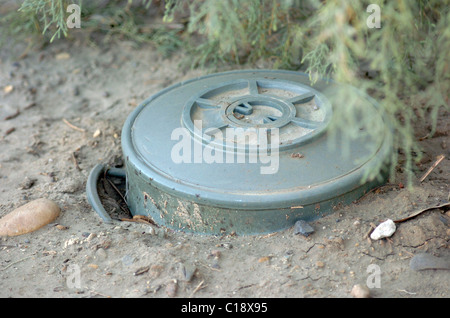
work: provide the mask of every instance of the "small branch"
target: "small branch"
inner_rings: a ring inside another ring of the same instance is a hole
[[[20,110],[18,109],[15,113],[5,117],[4,120],[10,120],[18,116],[19,114],[20,116]]]
[[[409,292],[403,289],[399,289],[398,291],[400,292],[404,292],[410,295],[415,295],[418,293],[410,292]]]
[[[427,171],[420,179],[420,183],[424,181],[426,178],[436,167],[445,157],[445,156],[441,154],[437,159],[435,162]]]
[[[75,152],[72,152],[72,156],[71,156],[75,166],[77,170],[81,171],[82,169],[80,168],[76,158]]]
[[[15,127],[12,127],[7,130],[5,132],[4,136],[6,136],[10,134],[16,130]]]
[[[72,124],[64,118],[63,119],[62,118],[63,122],[71,128],[78,131],[82,132],[86,132],[86,130],[82,128],[76,126]]]
[[[5,270],[10,267],[18,263],[28,259],[34,256],[35,254],[34,252],[33,254],[24,258],[23,258],[11,263],[8,265],[0,269],[0,270],[4,271],[2,270]]]
[[[404,218],[396,220],[394,220],[394,223],[400,223],[415,217],[429,210],[433,209],[437,209],[450,206],[450,203],[448,202],[445,203],[433,206],[428,207],[415,212],[408,216]]]
[[[199,290],[207,287],[207,285],[204,285],[203,287],[204,280],[202,280],[193,291],[190,296],[191,299],[195,293]]]

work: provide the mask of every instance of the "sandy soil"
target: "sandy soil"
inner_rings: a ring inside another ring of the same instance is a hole
[[[123,164],[120,143],[121,128],[128,114],[144,99],[175,82],[206,74],[208,70],[184,70],[179,67],[180,55],[165,58],[150,47],[137,48],[127,41],[106,46],[87,45],[76,41],[61,41],[17,59],[25,47],[2,48],[0,59],[0,217],[32,200],[44,197],[54,200],[63,210],[57,221],[34,232],[20,236],[0,238],[0,297],[258,297],[353,297],[349,294],[354,284],[380,283],[370,290],[372,297],[449,297],[450,276],[447,270],[413,271],[408,264],[414,255],[425,252],[441,257],[449,257],[450,213],[447,209],[432,209],[416,217],[398,224],[396,233],[388,240],[372,241],[366,236],[373,226],[388,218],[399,219],[415,211],[449,199],[449,114],[441,112],[438,122],[438,133],[432,138],[420,141],[426,153],[415,173],[418,178],[432,165],[439,154],[447,156],[422,183],[415,180],[412,192],[401,186],[406,183],[403,170],[399,169],[395,182],[370,193],[357,202],[311,224],[316,231],[308,237],[293,235],[293,228],[270,235],[245,237],[236,236],[208,237],[176,232],[138,223],[124,222],[111,225],[104,224],[87,202],[85,186],[89,172],[96,163]],[[417,124],[417,138],[427,136],[431,124],[423,121]],[[84,130],[80,132],[67,123]]]

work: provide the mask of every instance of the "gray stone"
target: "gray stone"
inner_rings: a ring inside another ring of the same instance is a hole
[[[294,233],[295,235],[300,234],[306,237],[313,233],[314,231],[313,227],[309,225],[306,221],[302,220],[300,220],[296,222],[294,226]]]
[[[410,268],[415,271],[427,270],[428,269],[433,269],[450,270],[450,257],[437,257],[433,255],[424,253],[421,253],[416,255],[411,259],[410,264]]]

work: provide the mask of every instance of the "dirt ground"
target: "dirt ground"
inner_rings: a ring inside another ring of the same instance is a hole
[[[377,225],[388,218],[399,219],[419,210],[448,200],[450,173],[449,113],[440,112],[436,136],[420,141],[426,152],[417,169],[412,192],[401,185],[406,183],[404,171],[398,168],[396,182],[369,193],[356,203],[341,208],[331,215],[311,223],[316,231],[308,237],[293,234],[293,228],[269,235],[253,236],[197,236],[130,222],[104,224],[87,201],[85,187],[90,170],[98,163],[123,164],[120,142],[121,128],[126,118],[141,101],[171,84],[205,74],[209,70],[184,70],[179,67],[181,53],[166,58],[150,47],[135,47],[130,41],[107,45],[88,45],[75,40],[56,42],[39,51],[30,51],[19,59],[26,46],[4,47],[0,53],[0,217],[31,200],[45,197],[55,201],[63,211],[55,222],[29,234],[0,238],[0,297],[54,297],[58,298],[121,297],[208,297],[244,297],[255,298],[276,297],[352,297],[350,293],[354,284],[371,285],[370,296],[395,298],[414,297],[440,298],[449,297],[450,276],[447,270],[432,270],[415,271],[410,268],[410,260],[414,255],[425,252],[440,257],[449,257],[450,213],[447,209],[432,209],[397,225],[397,231],[389,240],[371,241],[367,236],[372,224]],[[419,122],[417,128],[416,138],[425,137],[430,131],[430,122]],[[444,159],[423,182],[417,181],[442,153]]]

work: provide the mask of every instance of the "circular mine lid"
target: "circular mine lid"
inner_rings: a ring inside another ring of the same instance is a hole
[[[379,134],[373,138],[366,136],[346,144],[343,152],[345,142],[341,128],[330,129],[336,110],[349,105],[335,105],[333,95],[340,86],[330,81],[318,81],[312,88],[307,74],[289,71],[257,70],[245,70],[213,74],[182,82],[167,88],[145,100],[127,119],[122,132],[122,146],[128,170],[132,169],[144,179],[151,180],[151,185],[177,198],[215,207],[243,210],[273,210],[314,204],[345,195],[359,189],[361,193],[367,190],[367,185],[360,183],[369,170],[387,159],[391,146],[383,117],[374,101],[370,98],[355,90],[361,107],[367,108],[373,124],[382,127]]]

